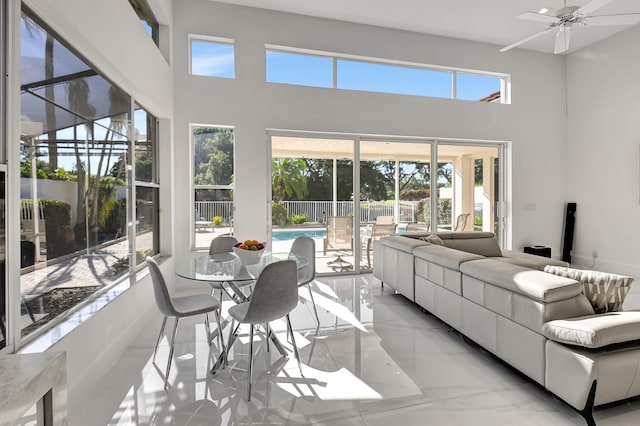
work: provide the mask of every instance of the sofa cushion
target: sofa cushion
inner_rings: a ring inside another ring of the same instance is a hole
[[[459,235],[463,233],[457,233],[445,234],[443,233],[438,235],[443,241],[445,247],[447,247],[487,257],[498,257],[502,256],[501,250],[495,238],[489,237],[478,237],[470,235],[471,238],[460,238]],[[447,238],[448,235],[455,236],[454,238]],[[481,235],[486,233],[477,233]],[[471,235],[475,233],[467,233]]]
[[[598,348],[613,344],[626,342],[640,339],[640,311],[628,311],[624,312],[612,312],[596,315],[550,321],[544,324],[542,330],[546,337],[559,343],[590,348]]]
[[[485,259],[465,262],[460,267],[461,272],[477,279],[524,295],[542,302],[552,302],[567,299],[574,297],[582,292],[582,285],[575,280],[512,264],[493,259]]]
[[[415,247],[427,245],[429,243],[416,239],[410,238],[406,238],[402,236],[395,236],[395,235],[380,239],[379,242],[384,246],[390,247],[407,253],[412,253]]]
[[[544,267],[548,265],[557,266],[568,267],[569,263],[559,260],[511,250],[504,250],[502,251],[504,258],[502,260],[523,266],[531,267],[533,269],[544,270]]]
[[[437,264],[456,271],[460,271],[460,265],[466,261],[484,259],[482,256],[433,244],[423,246],[415,248],[414,253],[414,257],[421,259]]]
[[[613,312],[620,311],[625,298],[628,293],[631,283],[635,280],[632,277],[615,274],[596,271],[584,270],[562,267],[548,266],[543,270],[550,273],[580,281],[583,286],[583,292],[592,305],[596,313]]]

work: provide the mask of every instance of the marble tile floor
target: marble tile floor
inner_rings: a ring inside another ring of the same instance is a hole
[[[248,332],[242,332],[230,355],[230,367],[213,375],[207,373],[212,364],[202,318],[185,319],[180,323],[168,391],[163,390],[163,375],[168,354],[168,342],[164,338],[157,356],[157,369],[151,360],[162,317],[154,318],[108,373],[82,399],[69,401],[70,426],[113,425],[301,425],[314,424],[330,426],[431,425],[585,425],[579,414],[539,386],[478,347],[465,342],[460,335],[445,324],[386,287],[371,275],[319,278],[313,288],[321,323],[317,331],[310,302],[300,303],[291,316],[302,361],[303,377],[293,357],[280,357],[277,351],[266,352],[265,345],[258,344],[254,358],[254,385],[251,402],[247,402],[246,370],[248,359]],[[594,411],[598,426],[635,425],[640,415],[640,399]],[[271,324],[287,348],[292,349],[284,336],[284,321]],[[640,307],[639,287],[627,300]],[[219,350],[215,340],[210,349],[215,356]],[[309,298],[303,287],[301,301]]]

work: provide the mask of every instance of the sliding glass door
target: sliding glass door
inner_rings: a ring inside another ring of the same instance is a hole
[[[495,232],[500,242],[500,235],[501,231],[498,218],[500,194],[499,146],[493,145],[448,144],[439,143],[437,147],[438,159],[438,176],[439,180],[437,221],[439,230],[466,231],[480,231]]]
[[[373,244],[376,240],[397,232],[414,231],[429,231],[431,220],[431,154],[432,144],[425,141],[402,142],[385,139],[361,139],[359,144],[360,164],[360,220],[362,240],[362,257],[361,270],[371,270],[373,258],[372,254]]]
[[[296,237],[307,236],[316,240],[316,273],[355,273],[372,271],[373,265],[372,251],[375,241],[392,234],[409,232],[486,231],[494,232],[499,238],[502,232],[498,206],[502,199],[500,189],[501,145],[494,143],[442,142],[426,139],[367,137],[355,135],[332,138],[326,135],[283,133],[271,134],[272,164],[272,250],[287,253]]]
[[[306,236],[315,240],[316,252],[316,273],[353,272],[358,264],[357,257],[359,236],[354,231],[354,184],[353,175],[354,153],[354,140],[346,139],[330,139],[308,136],[271,136],[272,160],[271,165],[272,187],[272,234],[271,249],[277,252],[288,252],[297,237]]]

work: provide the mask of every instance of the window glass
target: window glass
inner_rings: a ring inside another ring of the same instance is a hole
[[[235,78],[234,51],[234,44],[192,39],[191,42],[191,74],[196,75],[212,77],[230,78],[231,79]]]
[[[234,163],[234,131],[230,128],[202,127],[192,127],[192,134],[194,158],[194,243],[195,247],[207,247],[213,237],[222,234],[232,232],[233,222],[233,185]]]
[[[399,64],[383,59],[354,57],[348,59],[343,55],[328,52],[306,53],[296,53],[287,51],[287,47],[271,46],[277,50],[266,48],[266,81],[270,82],[340,89],[453,99],[472,100],[484,102],[506,102],[503,83],[508,76],[490,75],[481,71],[475,73],[459,72],[455,69],[424,64]],[[453,93],[454,77],[456,85],[456,93]]]
[[[159,235],[158,231],[159,221],[159,191],[156,168],[157,138],[157,118],[140,106],[136,104],[134,112],[134,139],[135,147],[134,151],[136,190],[136,265],[144,264],[146,256],[152,256],[159,253]]]
[[[384,64],[338,59],[337,66],[337,88],[344,89],[377,92],[447,98],[451,98],[452,82],[452,73],[447,71],[440,71]]]
[[[333,87],[333,59],[329,57],[290,53],[266,50],[266,82],[281,83],[330,88]]]
[[[501,96],[501,85],[502,79],[498,77],[473,74],[456,73],[456,98],[462,100],[466,100],[490,102],[500,102]]]
[[[136,106],[136,130],[132,132],[131,97],[92,68],[25,8],[22,16],[21,52],[20,207],[20,292],[22,337],[29,335],[97,294],[109,288],[120,278],[133,273],[135,265],[129,265],[133,244],[129,236],[128,211],[136,213],[136,243],[140,250],[157,253],[157,210],[158,186],[155,180],[155,118],[141,108]],[[133,182],[131,178],[133,164],[140,181]],[[134,183],[138,199],[130,199]],[[135,143],[128,136],[135,135]]]
[[[153,13],[146,0],[129,0],[130,4],[140,19],[140,21],[145,30],[154,41],[155,44],[158,45],[158,41],[159,26],[157,21]]]

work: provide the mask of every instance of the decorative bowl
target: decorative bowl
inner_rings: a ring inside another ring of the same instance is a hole
[[[259,263],[261,257],[265,250],[264,248],[260,250],[247,250],[236,247],[233,247],[233,252],[237,255],[243,265],[251,265]]]

